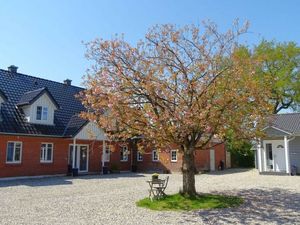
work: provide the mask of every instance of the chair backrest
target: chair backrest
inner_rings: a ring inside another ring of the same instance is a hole
[[[164,181],[164,190],[166,188],[168,184],[169,177],[168,175]]]

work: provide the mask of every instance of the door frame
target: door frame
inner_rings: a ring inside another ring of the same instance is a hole
[[[77,157],[77,163],[76,161],[77,165],[79,174],[80,173],[84,173],[89,171],[89,145],[87,144],[76,144],[75,147],[76,145],[78,150],[79,148],[79,151],[76,152],[77,156],[76,159]],[[84,170],[80,170],[80,146],[81,147],[83,146],[87,147],[87,163],[86,168],[88,169]],[[69,158],[68,162],[70,162],[70,154],[71,148],[69,147],[74,146],[73,144],[69,144],[68,156]],[[73,148],[74,150],[74,147]]]
[[[284,146],[283,140],[279,140],[278,139],[274,140],[264,140],[265,157],[266,171],[276,172],[280,172],[284,171],[284,169],[281,171],[280,169],[279,171],[276,169],[279,164],[282,168],[284,168],[286,167],[285,162],[285,161],[283,162],[282,160],[285,160],[285,155],[284,153],[285,152],[281,153],[280,157],[278,157],[279,154],[277,154],[281,151],[284,151],[284,149],[278,149],[277,146],[280,145]],[[270,160],[272,164],[273,168],[272,169],[268,168],[268,166],[267,162],[269,161],[269,157],[267,149],[267,144],[271,144],[272,148],[272,160]],[[284,158],[282,159],[281,156],[282,157]]]
[[[270,141],[266,141],[264,145],[265,151],[265,155],[266,163],[265,161],[267,171],[275,171],[275,167],[274,152],[274,142]],[[272,159],[269,159],[269,156],[267,146],[269,143],[271,146]],[[270,162],[271,164],[269,165],[268,163]],[[272,168],[269,167],[272,166]]]

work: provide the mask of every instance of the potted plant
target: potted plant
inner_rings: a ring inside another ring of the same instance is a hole
[[[158,179],[159,175],[158,173],[154,173],[153,175],[152,173],[152,180],[154,180]]]

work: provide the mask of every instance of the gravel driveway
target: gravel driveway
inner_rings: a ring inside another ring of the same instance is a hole
[[[135,202],[147,195],[148,184],[144,181],[149,179],[151,175],[143,174],[126,174],[99,176],[85,176],[74,179],[66,177],[8,181],[0,181],[0,224],[70,224],[74,225],[81,224],[131,224],[209,224],[300,224],[300,177],[258,175],[256,170],[229,170],[225,171],[196,176],[197,190],[205,193],[209,192],[241,195],[245,200],[245,205],[233,209],[205,210],[190,212],[158,212],[136,207]],[[170,180],[167,193],[177,193],[181,185],[181,178],[179,174],[170,175]]]

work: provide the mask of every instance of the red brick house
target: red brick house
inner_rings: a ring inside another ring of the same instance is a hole
[[[159,153],[151,150],[143,155],[137,152],[131,151],[128,144],[112,143],[107,143],[103,130],[91,122],[78,117],[79,113],[85,109],[74,96],[84,89],[72,85],[68,79],[60,83],[23,74],[17,72],[17,67],[11,66],[6,70],[0,70],[0,178],[4,177],[49,175],[66,174],[70,168],[78,169],[78,173],[100,173],[103,165],[116,168],[122,171],[130,171],[133,165],[139,171],[152,170],[159,170],[180,171],[181,163],[181,158],[176,149]],[[226,153],[223,143],[211,149],[196,153],[197,169],[217,170],[220,160],[226,161]],[[113,152],[108,149],[113,148]]]

